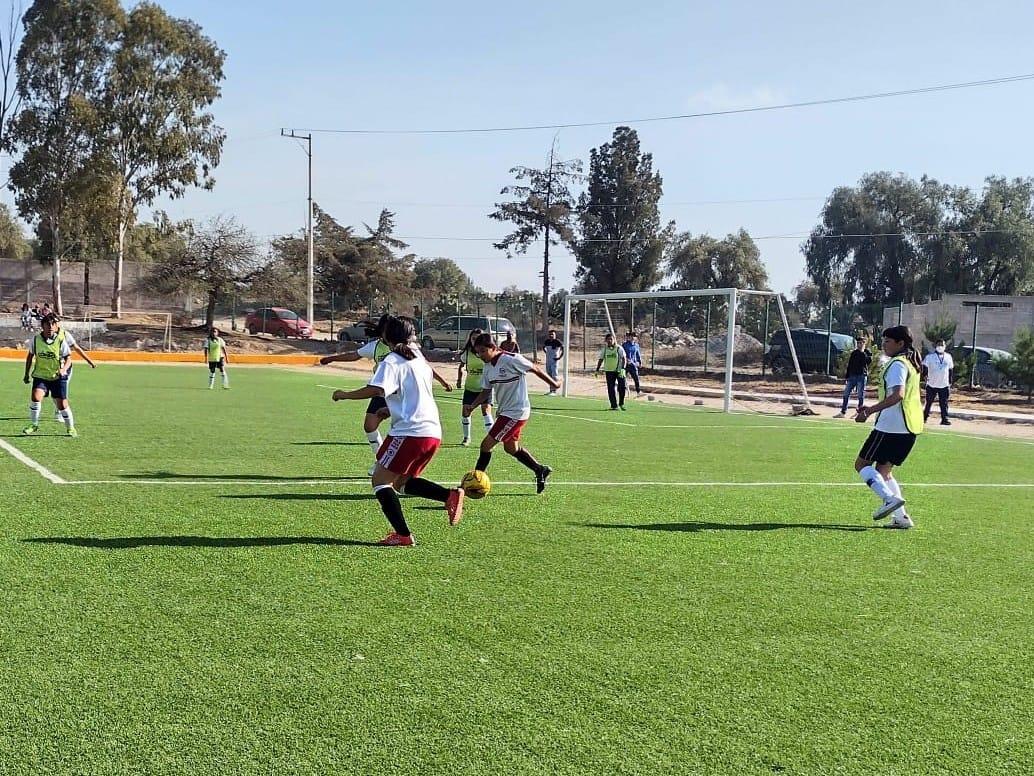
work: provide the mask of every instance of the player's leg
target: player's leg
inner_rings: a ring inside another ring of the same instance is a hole
[[[30,392],[29,415],[29,425],[23,429],[23,434],[29,435],[38,432],[42,403],[46,394],[46,390],[42,382],[38,380],[34,380],[33,386]]]
[[[471,422],[470,417],[473,411],[471,404],[475,400],[471,397],[474,392],[464,390],[463,402],[461,410],[461,423],[463,438],[462,436],[461,446],[469,446],[471,435]]]
[[[226,367],[225,359],[221,359],[218,363],[218,367],[221,374],[222,380],[222,386],[224,390],[229,388],[229,380],[228,373]]]
[[[379,430],[379,426],[382,421],[380,413],[388,407],[383,397],[375,397],[369,401],[364,417],[363,428],[375,462],[369,471],[372,476],[380,448],[384,442]]]
[[[481,405],[481,409],[482,413],[484,426],[487,434],[494,424],[495,420],[492,413],[492,408],[491,397],[489,401]]]
[[[608,397],[611,410],[617,410],[618,406],[616,393],[617,373],[609,371],[605,373]]]
[[[616,376],[616,384],[619,401],[619,405],[620,409],[624,410],[624,404],[627,391],[627,382],[625,377],[619,371]]]
[[[210,374],[209,377],[209,383],[208,387],[211,391],[214,387],[215,379],[215,373],[218,365],[217,362],[209,362],[208,365]]]
[[[859,452],[855,462],[855,468],[862,480],[883,503],[873,515],[873,520],[882,520],[904,504],[903,500],[897,498],[887,484],[878,467],[886,462],[886,458],[881,448],[889,443],[888,435],[883,432],[873,430]],[[884,463],[876,463],[882,460]]]
[[[546,485],[546,481],[552,472],[551,468],[538,462],[528,449],[522,447],[519,440],[520,434],[519,427],[514,435],[504,441],[504,450],[535,474],[537,493],[542,493]]]
[[[377,464],[371,477],[371,482],[374,494],[380,505],[383,512],[393,531],[380,543],[388,546],[411,546],[415,543],[403,513],[401,503],[395,486],[400,476]]]

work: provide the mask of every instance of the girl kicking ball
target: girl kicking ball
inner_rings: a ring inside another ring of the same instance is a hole
[[[860,450],[854,466],[864,482],[883,502],[873,515],[873,519],[879,521],[891,515],[892,520],[888,527],[903,529],[912,528],[914,524],[904,508],[905,502],[900,486],[891,471],[905,462],[924,426],[922,405],[919,392],[921,362],[913,344],[911,333],[907,326],[894,326],[883,331],[883,351],[888,359],[879,378],[877,405],[859,408],[855,420],[863,424],[870,415],[877,414],[875,427]]]
[[[380,336],[390,351],[380,362],[368,386],[350,391],[334,391],[333,401],[383,399],[392,418],[392,428],[378,452],[377,461],[371,480],[374,493],[393,531],[379,543],[385,546],[413,546],[415,541],[403,514],[399,494],[422,497],[445,504],[450,525],[458,524],[462,516],[464,493],[460,488],[450,489],[420,477],[440,446],[442,433],[438,410],[434,398],[432,369],[413,344],[414,328],[408,321],[388,315]]]

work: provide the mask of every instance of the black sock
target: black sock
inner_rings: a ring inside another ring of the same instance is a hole
[[[393,488],[389,486],[375,491],[375,495],[381,506],[383,512],[396,534],[405,537],[410,536],[411,532],[403,515],[401,504],[398,495]]]
[[[413,478],[408,481],[405,486],[403,491],[406,495],[410,495],[437,501],[444,503],[449,498],[450,491],[444,487],[438,484],[423,478]]]
[[[528,450],[522,448],[512,455],[514,458],[537,474],[541,471],[542,467],[535,459]]]
[[[475,470],[484,472],[486,471],[491,459],[492,453],[481,451],[479,457],[475,466]]]

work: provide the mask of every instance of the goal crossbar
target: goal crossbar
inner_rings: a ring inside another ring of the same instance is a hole
[[[729,304],[726,338],[725,378],[723,412],[732,412],[732,405],[737,304],[739,298],[746,296],[768,297],[775,300],[781,323],[786,334],[786,338],[798,384],[805,406],[809,406],[810,402],[785,310],[783,294],[774,291],[750,289],[721,288],[640,292],[580,294],[570,294],[565,298],[563,339],[564,353],[562,396],[569,397],[570,358],[565,356],[570,352],[571,328],[571,314],[573,305],[582,302],[600,301],[604,302],[629,300],[698,297],[715,297],[727,299]],[[609,310],[605,305],[607,324],[610,334],[617,336]]]

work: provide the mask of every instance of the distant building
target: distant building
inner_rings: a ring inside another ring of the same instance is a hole
[[[976,346],[1006,350],[1011,350],[1016,331],[1025,327],[1034,327],[1034,296],[954,295],[950,294],[926,304],[904,304],[900,309],[900,323],[909,326],[917,340],[924,339],[923,331],[928,324],[947,319],[953,320],[956,324],[955,343],[973,344],[974,326],[976,321]],[[884,326],[888,327],[899,324],[899,307],[891,306],[884,309]]]

